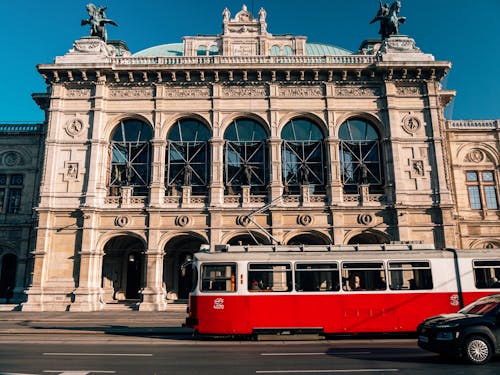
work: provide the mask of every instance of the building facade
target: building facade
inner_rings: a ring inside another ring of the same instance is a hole
[[[121,301],[131,301],[142,311],[168,310],[170,302],[187,297],[191,283],[182,266],[202,245],[215,252],[217,244],[305,244],[428,243],[440,248],[500,247],[499,174],[499,121],[445,121],[443,110],[456,93],[442,89],[441,82],[452,65],[417,49],[414,39],[396,34],[383,40],[364,41],[356,54],[331,45],[308,43],[306,37],[269,34],[263,8],[255,18],[245,7],[233,16],[225,9],[221,35],[185,37],[182,42],[157,46],[132,54],[124,42],[104,41],[96,37],[82,37],[69,52],[37,68],[49,86],[47,92],[33,96],[46,114],[46,119],[29,138],[19,132],[14,139],[32,144],[31,157],[19,154],[41,169],[20,169],[28,195],[22,199],[26,224],[18,246],[8,241],[20,228],[7,213],[1,216],[13,220],[0,243],[4,253],[16,256],[15,284],[19,303],[25,288],[27,298],[21,309],[28,311],[66,310],[87,311],[107,309]],[[7,153],[18,147],[6,140],[1,152]],[[18,173],[2,166],[0,177]]]

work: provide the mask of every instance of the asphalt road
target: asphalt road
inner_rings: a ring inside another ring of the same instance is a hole
[[[457,363],[419,349],[413,340],[338,340],[299,342],[267,342],[216,340],[198,340],[189,336],[164,338],[158,337],[107,335],[22,335],[0,337],[0,374],[38,374],[92,375],[103,374],[149,374],[153,375],[192,374],[200,375],[281,374],[438,374],[500,374],[500,358],[496,358],[487,365],[478,367]]]

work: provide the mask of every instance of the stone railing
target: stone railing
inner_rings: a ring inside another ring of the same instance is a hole
[[[371,64],[377,61],[376,56],[370,55],[341,55],[337,56],[204,56],[152,57],[112,57],[109,62],[117,66],[134,65],[167,65],[171,66],[178,65],[223,65],[246,64],[290,65],[306,65],[339,64]]]
[[[500,120],[447,120],[447,128],[450,129],[500,129]]]
[[[42,128],[41,124],[39,123],[16,123],[12,122],[14,123],[0,123],[0,133],[29,133],[40,132]]]

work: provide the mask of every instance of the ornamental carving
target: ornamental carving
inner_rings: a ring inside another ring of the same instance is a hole
[[[366,214],[362,214],[358,215],[358,223],[364,225],[368,225],[372,223],[373,221],[373,217],[371,214],[365,213]]]
[[[423,177],[425,172],[424,171],[424,164],[423,160],[411,160],[410,164],[411,166],[411,174],[412,178]]]
[[[81,134],[82,133],[84,128],[84,124],[82,120],[78,118],[73,118],[69,120],[68,120],[66,124],[65,129],[66,132],[69,136],[74,137]]]
[[[20,154],[16,152],[12,151],[5,153],[2,158],[2,163],[4,166],[11,167],[19,166],[24,164],[23,160]]]
[[[286,97],[318,97],[323,96],[323,90],[321,87],[317,86],[304,87],[304,86],[283,86],[279,88],[279,95]]]
[[[396,89],[397,95],[402,96],[417,96],[422,95],[422,90],[421,86],[396,86]]]
[[[413,135],[414,134],[419,130],[420,126],[420,122],[415,116],[409,115],[405,117],[404,117],[402,121],[402,126],[403,130],[409,134]]]
[[[478,149],[472,149],[465,157],[465,162],[474,163],[480,163],[484,161],[485,160],[485,156],[482,150]]]
[[[237,86],[235,87],[223,87],[222,92],[223,96],[234,97],[266,97],[266,87],[243,87]]]
[[[244,215],[243,215],[236,217],[236,221],[237,225],[244,226],[246,227],[247,226],[250,224],[250,220],[248,216]]]
[[[344,97],[352,97],[373,96],[381,96],[381,91],[379,87],[352,86],[336,86],[336,92],[337,96]]]
[[[83,98],[90,97],[91,93],[91,89],[87,88],[80,88],[78,89],[67,89],[66,94],[67,98]]]
[[[188,98],[205,97],[210,96],[210,88],[206,87],[198,88],[173,88],[167,87],[165,90],[164,96],[168,98]]]
[[[191,217],[185,215],[181,215],[176,218],[175,222],[177,226],[184,227],[190,224],[192,220]]]
[[[66,162],[65,165],[66,168],[65,173],[65,179],[68,180],[76,181],[78,179],[79,163],[77,162]]]
[[[313,222],[313,217],[310,215],[306,214],[302,214],[298,216],[297,220],[300,225],[307,226],[311,225]]]
[[[115,225],[120,227],[124,227],[128,225],[130,221],[129,217],[127,216],[117,216],[115,219]]]
[[[112,89],[110,91],[110,97],[123,98],[131,98],[152,97],[153,95],[153,89],[151,88],[139,88],[135,87],[137,88],[122,88],[116,89],[118,88]]]

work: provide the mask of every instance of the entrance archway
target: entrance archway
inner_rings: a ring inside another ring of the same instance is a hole
[[[385,244],[389,243],[388,239],[384,236],[379,234],[366,232],[365,232],[358,234],[349,239],[348,243],[349,245],[364,244]]]
[[[167,298],[172,299],[187,299],[192,287],[192,273],[190,267],[182,267],[192,259],[193,254],[199,251],[201,245],[207,243],[203,239],[189,235],[180,235],[170,240],[165,246],[165,254],[163,266],[163,281],[167,291]]]
[[[143,257],[142,253],[146,250],[144,244],[140,239],[132,236],[125,235],[115,237],[108,241],[104,247],[104,253],[102,271],[102,287],[104,291],[104,302],[108,302],[124,300],[132,300],[140,298],[140,290],[143,285],[143,273],[142,271]]]
[[[15,286],[15,282],[17,263],[17,259],[16,255],[12,254],[5,254],[2,259],[2,264],[0,272],[0,298],[4,299],[7,303],[13,297],[13,293]]]
[[[270,244],[270,241],[265,237],[258,233],[254,232],[250,232],[245,234],[240,234],[233,237],[227,242],[228,245],[239,246],[255,245],[266,244]]]
[[[316,234],[310,233],[303,233],[291,238],[288,242],[287,244],[296,246],[297,245],[326,245],[330,244],[328,240],[325,238]]]

